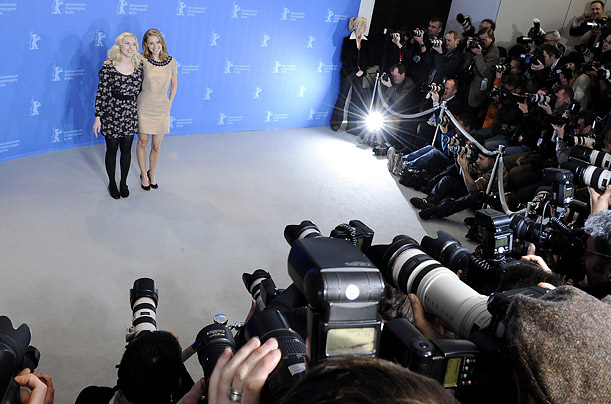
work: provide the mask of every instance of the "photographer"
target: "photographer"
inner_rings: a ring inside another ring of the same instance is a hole
[[[600,39],[601,35],[600,29],[592,29],[586,24],[588,21],[592,21],[604,18],[605,11],[604,10],[604,3],[599,0],[595,0],[590,3],[590,13],[585,12],[578,16],[569,29],[569,35],[574,36],[582,36],[581,42],[590,48],[594,48],[596,44]]]
[[[540,47],[540,50],[543,56],[543,61],[537,60],[538,63],[531,63],[530,69],[534,72],[531,76],[531,87],[537,89],[543,87],[551,87],[559,80],[555,73],[556,68],[564,65],[560,62],[561,56],[561,52],[555,45],[545,44]]]
[[[181,356],[181,347],[174,335],[165,331],[142,331],[128,344],[118,367],[118,379],[115,388],[106,387],[90,386],[82,390],[76,400],[76,404],[106,404],[110,402],[114,404],[162,404],[174,402],[188,392],[192,385],[193,381],[183,364]]]
[[[427,84],[434,83],[439,83],[448,78],[455,78],[458,74],[461,66],[462,60],[460,52],[458,48],[460,40],[458,33],[454,31],[449,31],[444,36],[445,50],[440,46],[436,46],[432,47],[434,55],[432,55],[433,61],[433,67],[428,76]]]
[[[410,203],[415,207],[420,210],[418,214],[421,219],[426,220],[433,218],[443,218],[469,208],[475,208],[486,190],[491,177],[496,155],[482,154],[478,149],[478,156],[476,162],[471,164],[463,153],[457,157],[456,161],[460,168],[461,181],[451,176],[444,176],[434,187],[426,198],[415,197],[410,199]],[[498,193],[497,179],[494,177],[491,191]],[[503,176],[504,187],[507,183],[507,174],[504,167],[502,173],[496,173]],[[490,151],[495,151],[491,148],[486,148]]]
[[[566,111],[573,100],[574,96],[574,93],[571,87],[566,86],[562,86],[557,89],[555,95],[554,109],[547,102],[539,103],[539,107],[548,115],[562,116],[565,111]]]
[[[463,61],[461,68],[462,72],[461,76],[462,88],[465,89],[462,95],[465,105],[469,107],[469,112],[476,120],[483,109],[487,98],[486,95],[494,79],[494,75],[491,71],[492,66],[498,64],[500,60],[499,51],[495,44],[494,30],[488,28],[482,28],[478,33],[476,38],[469,38],[466,46],[462,53]]]
[[[426,81],[428,73],[431,71],[433,60],[427,53],[432,51],[431,47],[431,39],[441,39],[441,35],[443,31],[443,22],[440,18],[434,17],[429,20],[426,32],[422,35],[415,35],[409,40],[410,45],[406,52],[406,56],[407,60],[402,63],[407,63],[407,73],[418,86],[422,83]]]
[[[496,148],[501,144],[507,146],[513,138],[518,138],[519,127],[522,123],[524,118],[523,113],[518,104],[520,95],[524,86],[524,82],[519,77],[510,75],[504,78],[502,88],[496,88],[491,94],[491,98],[494,104],[498,106],[498,111],[495,125],[490,127],[484,128],[478,131],[478,135],[485,140],[485,145]],[[505,154],[513,154],[529,150],[526,145],[522,146],[517,140],[511,142],[512,148],[505,149]]]
[[[411,95],[415,88],[414,82],[408,77],[406,77],[406,67],[402,64],[395,64],[390,69],[390,74],[387,73],[382,75],[381,83],[387,88],[385,93],[388,104],[395,112],[403,114],[407,113],[407,110],[411,107],[413,103]]]
[[[580,103],[583,111],[589,106],[591,98],[591,81],[589,76],[580,71],[581,66],[584,62],[583,56],[576,52],[571,52],[563,58],[564,67],[561,70],[559,77],[560,84],[564,86],[570,86],[574,92],[574,100]]]
[[[565,124],[560,125],[552,124],[556,134],[556,154],[559,167],[563,163],[569,161],[569,148],[565,139],[565,132],[567,125]],[[574,132],[574,136],[586,137],[591,136],[592,128],[596,115],[591,111],[585,110],[587,111],[581,111],[577,116],[577,123],[576,132]]]

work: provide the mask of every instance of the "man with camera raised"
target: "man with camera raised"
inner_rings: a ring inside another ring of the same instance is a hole
[[[585,12],[578,16],[569,29],[569,35],[574,36],[582,36],[581,42],[591,48],[593,48],[602,37],[601,33],[608,30],[608,23],[605,17],[604,3],[599,0],[595,0],[590,3],[590,13]]]
[[[430,19],[426,32],[423,30],[412,30],[413,36],[410,41],[410,45],[405,54],[408,60],[402,62],[408,64],[408,74],[417,85],[426,81],[427,75],[430,71],[432,66],[432,61],[430,57],[425,57],[426,53],[431,51],[432,45],[436,42],[441,41],[440,37],[443,30],[443,21],[439,18],[435,17]]]
[[[498,64],[500,60],[499,51],[494,42],[495,40],[494,31],[489,28],[482,28],[478,33],[476,37],[467,39],[467,44],[462,54],[463,59],[461,80],[463,89],[464,87],[463,97],[465,104],[469,108],[469,112],[474,118],[478,117],[487,99],[487,93],[494,79],[494,75],[491,71],[492,66]]]
[[[454,78],[458,75],[462,61],[461,55],[458,48],[460,40],[458,33],[454,31],[449,31],[444,36],[445,51],[440,43],[439,43],[432,47],[433,52],[429,55],[433,58],[433,68],[428,75],[427,84],[435,83],[439,83],[448,78]]]
[[[534,73],[531,78],[532,83],[530,88],[538,89],[542,87],[547,87],[549,88],[558,81],[558,74],[555,73],[557,69],[565,64],[561,61],[561,51],[554,45],[550,44],[546,44],[541,46],[540,50],[544,60],[537,60],[537,63],[532,63],[530,68]]]

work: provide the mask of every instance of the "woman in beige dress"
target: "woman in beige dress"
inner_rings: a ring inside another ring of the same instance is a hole
[[[138,120],[139,128],[138,133],[137,158],[141,173],[141,186],[143,190],[157,189],[158,185],[155,175],[162,141],[165,134],[169,133],[170,127],[170,109],[177,90],[177,69],[176,60],[168,55],[166,44],[162,34],[156,29],[150,29],[144,34],[142,42],[144,62],[144,78],[141,91],[138,97]],[[152,138],[149,160],[149,168],[147,171],[147,146],[150,134]]]

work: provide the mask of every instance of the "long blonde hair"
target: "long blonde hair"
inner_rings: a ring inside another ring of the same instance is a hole
[[[141,62],[142,58],[139,52],[139,48],[137,39],[135,35],[128,32],[124,32],[118,36],[115,40],[115,44],[108,51],[108,58],[112,61],[114,66],[115,66],[122,61],[122,55],[120,50],[124,38],[130,36],[136,39],[136,48],[133,56],[132,57],[132,61],[134,68],[138,68]]]
[[[143,53],[143,57],[147,59],[153,59],[153,55],[148,48],[147,43],[148,37],[152,35],[157,36],[162,46],[162,50],[160,52],[159,57],[161,62],[165,62],[169,57],[165,40],[163,36],[159,30],[155,29],[150,29],[146,31],[143,37],[142,43]]]
[[[355,29],[363,24],[367,24],[367,19],[364,17],[359,17],[361,16],[357,17],[354,17],[350,18],[349,23],[349,29],[350,31],[354,31]]]

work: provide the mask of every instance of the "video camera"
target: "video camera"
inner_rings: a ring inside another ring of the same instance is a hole
[[[13,380],[23,369],[29,368],[32,373],[38,365],[40,357],[40,353],[35,347],[30,346],[31,340],[31,331],[27,324],[22,324],[18,328],[14,329],[10,319],[5,316],[0,316],[0,403],[5,404],[16,404],[20,403],[20,387],[18,383]]]

